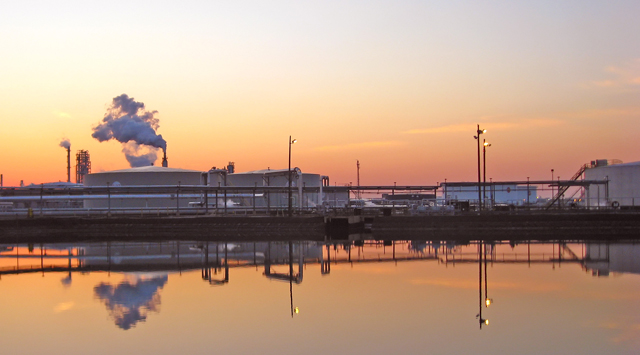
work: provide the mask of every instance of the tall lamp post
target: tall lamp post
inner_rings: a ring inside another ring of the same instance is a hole
[[[292,186],[291,165],[291,145],[297,142],[296,138],[292,140],[292,136],[289,136],[289,147],[288,166],[288,216],[292,218],[292,192],[291,188]]]
[[[487,143],[485,139],[483,139],[483,190],[483,201],[486,199],[486,148],[491,146],[491,144]],[[483,202],[483,204],[483,208],[487,208],[485,207]]]
[[[477,150],[478,172],[478,207],[479,211],[481,208],[482,198],[481,183],[482,185],[481,176],[481,168],[480,147],[480,135],[486,133],[486,130],[484,129],[481,130],[478,123],[477,128],[477,133],[478,134],[473,137],[477,140]]]
[[[553,201],[553,199],[555,195],[555,191],[553,186],[554,176],[554,169],[551,169],[551,182],[552,182],[551,187],[551,191],[552,193],[551,198]]]

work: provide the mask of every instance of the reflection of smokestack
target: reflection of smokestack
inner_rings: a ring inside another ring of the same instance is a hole
[[[67,150],[67,173],[68,177],[67,182],[71,182],[70,177],[71,179],[70,172],[70,146],[66,148]]]
[[[166,154],[166,150],[163,150],[164,153],[162,161],[162,167],[168,167],[168,162]]]

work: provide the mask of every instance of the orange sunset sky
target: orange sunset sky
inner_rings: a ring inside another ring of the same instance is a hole
[[[361,162],[361,184],[433,184],[444,181],[474,181],[476,177],[476,123],[488,130],[484,138],[492,144],[487,153],[487,180],[548,179],[555,168],[555,176],[570,177],[581,165],[593,159],[616,158],[628,162],[640,160],[637,147],[640,124],[640,4],[637,0],[523,1],[238,1],[231,2],[207,1],[112,1],[97,3],[82,1],[25,1],[4,3],[0,15],[0,170],[5,186],[66,180],[66,152],[58,145],[63,138],[70,138],[72,153],[80,149],[90,150],[93,172],[129,168],[118,141],[99,142],[90,136],[114,97],[125,93],[158,113],[160,127],[156,132],[166,138],[169,167],[204,170],[234,161],[238,171],[287,167],[289,134],[299,140],[293,147],[293,164],[306,172],[330,175],[332,184],[356,182],[356,159]]]

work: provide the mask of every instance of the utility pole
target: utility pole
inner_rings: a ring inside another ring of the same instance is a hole
[[[360,201],[361,197],[361,193],[359,187],[360,189],[360,164],[358,159],[357,162],[357,186],[358,188],[357,197]]]

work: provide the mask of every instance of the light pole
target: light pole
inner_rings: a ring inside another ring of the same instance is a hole
[[[551,196],[552,200],[553,200],[555,192],[553,185],[554,175],[554,169],[551,169],[551,182],[552,182],[551,186],[552,194]]]
[[[478,123],[477,128],[477,133],[478,134],[473,137],[477,140],[477,149],[478,171],[478,198],[479,196],[478,205],[478,210],[480,210],[482,201],[482,195],[481,186],[482,182],[481,179],[481,170],[480,149],[480,135],[486,132],[485,128],[481,130]]]
[[[288,216],[292,218],[292,193],[291,189],[292,185],[291,168],[291,145],[297,142],[296,138],[292,140],[291,136],[289,136],[289,147],[288,166]]]
[[[483,192],[482,197],[483,195],[483,202],[486,197],[486,148],[491,146],[491,144],[487,143],[485,139],[483,139],[483,188]],[[484,204],[483,205],[483,207],[487,207]]]

